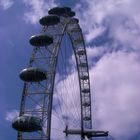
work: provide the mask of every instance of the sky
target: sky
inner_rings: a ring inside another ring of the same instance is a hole
[[[19,78],[18,74],[27,64],[32,51],[32,48],[28,40],[31,35],[39,33],[41,29],[41,27],[38,21],[41,16],[47,15],[47,10],[57,5],[62,6],[70,6],[76,13],[76,17],[79,18],[83,33],[85,38],[88,60],[91,86],[92,100],[95,109],[93,109],[94,123],[93,123],[96,128],[110,131],[111,135],[117,140],[140,140],[140,114],[139,110],[140,106],[140,51],[140,15],[139,17],[140,9],[140,0],[74,0],[69,1],[63,0],[56,0],[58,1],[50,0],[20,0],[22,1],[14,0],[0,0],[0,15],[1,19],[0,26],[0,62],[1,66],[0,73],[1,80],[0,81],[1,96],[0,101],[0,126],[0,138],[3,140],[8,140],[9,138],[16,139],[16,132],[11,127],[11,121],[18,113],[23,83]]]

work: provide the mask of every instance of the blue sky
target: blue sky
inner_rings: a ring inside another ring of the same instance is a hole
[[[139,0],[92,0],[70,1],[62,0],[58,1],[44,0],[20,0],[22,1],[14,0],[0,0],[0,15],[1,19],[0,26],[0,49],[1,47],[0,56],[1,69],[0,76],[1,77],[0,84],[1,93],[0,104],[1,113],[0,118],[0,130],[1,134],[0,138],[3,140],[8,140],[9,138],[16,139],[16,132],[11,127],[11,117],[16,114],[19,107],[23,83],[18,76],[20,70],[24,68],[28,63],[32,48],[28,42],[29,37],[40,32],[41,28],[38,21],[41,16],[46,15],[48,9],[56,5],[63,5],[72,7],[76,11],[76,15],[80,20],[80,24],[82,28],[86,42],[88,59],[90,68],[91,89],[93,94],[92,102],[93,100],[98,109],[93,111],[95,118],[95,126],[98,128],[108,129],[117,140],[139,140],[140,126],[140,115],[139,111],[140,105],[139,101],[140,97],[140,42],[139,38],[140,34],[140,18],[139,14],[140,12],[139,8],[140,4]]]

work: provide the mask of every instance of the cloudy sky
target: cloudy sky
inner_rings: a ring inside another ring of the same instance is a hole
[[[0,138],[3,140],[16,139],[16,132],[11,128],[11,124],[10,122],[14,116],[18,114],[21,94],[23,84],[20,80],[18,76],[19,71],[27,65],[32,48],[28,42],[29,37],[32,35],[40,32],[41,28],[38,21],[40,17],[47,14],[48,9],[57,5],[62,6],[70,6],[76,13],[76,17],[80,19],[80,24],[82,28],[86,42],[88,59],[90,70],[92,100],[94,103],[95,109],[93,109],[94,120],[94,124],[97,128],[102,129],[109,130],[111,134],[117,140],[140,140],[140,114],[139,110],[140,106],[140,38],[140,1],[138,0],[70,0],[72,1],[60,0],[55,1],[53,0],[20,0],[22,1],[15,0],[0,0],[0,44],[1,51],[0,52],[0,62],[1,66],[0,73],[1,80],[0,81],[0,87],[1,91],[0,106],[1,111],[0,114]]]

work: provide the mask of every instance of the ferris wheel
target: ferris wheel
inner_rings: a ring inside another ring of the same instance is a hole
[[[92,137],[101,137],[108,136],[108,132],[104,131],[96,131],[92,130],[92,124],[91,99],[90,86],[89,71],[86,50],[84,41],[82,31],[79,25],[79,20],[76,18],[74,18],[75,14],[69,7],[56,7],[48,10],[48,16],[42,17],[39,21],[42,27],[41,33],[31,36],[29,41],[33,48],[32,54],[30,58],[28,66],[20,72],[20,77],[24,82],[23,90],[21,100],[19,117],[15,118],[12,124],[13,128],[18,131],[17,140],[70,140],[85,140],[92,139]]]

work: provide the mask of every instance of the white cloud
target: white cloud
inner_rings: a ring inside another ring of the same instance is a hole
[[[94,34],[101,35],[107,27],[109,30],[109,37],[113,38],[113,39],[118,41],[123,44],[122,45],[131,47],[134,49],[139,50],[140,48],[140,43],[139,39],[140,31],[140,20],[139,16],[140,10],[139,8],[140,2],[139,0],[94,0],[87,1],[89,0],[84,0],[82,4],[78,4],[75,9],[76,9],[77,15],[80,19],[80,23],[86,35],[86,40],[89,42],[93,40],[96,36]]]
[[[99,27],[95,25],[94,26],[94,27],[87,31],[85,35],[87,42],[89,42],[93,39],[101,35],[105,30],[105,28],[101,26]]]
[[[110,134],[114,136],[116,139],[121,140],[126,140],[136,134],[139,133],[140,125],[140,119],[139,121],[140,115],[139,111],[140,106],[139,101],[140,103],[140,85],[139,87],[140,79],[139,75],[140,69],[139,57],[137,54],[133,53],[128,53],[118,52],[116,53],[108,54],[103,57],[97,64],[95,68],[94,66],[90,71],[91,86],[92,91],[93,113],[93,122],[97,129],[101,129],[110,131]]]
[[[11,110],[13,111],[6,112],[5,120],[10,121],[10,122],[15,118],[19,116],[19,111],[17,110]]]
[[[47,15],[48,11],[48,9],[52,8],[52,7],[56,6],[56,4],[54,0],[50,1],[51,2],[47,2],[44,0],[29,0],[31,1],[27,0],[23,0],[23,2],[25,5],[27,9],[26,10],[24,14],[24,20],[28,23],[34,24],[38,22],[40,17],[43,16]]]
[[[97,46],[91,47],[89,46],[86,48],[88,60],[88,65],[91,67],[95,65],[96,63],[96,61],[93,61],[97,58],[99,58],[102,57],[107,51],[108,53],[108,48],[105,46],[95,47]]]
[[[9,9],[14,3],[12,0],[0,0],[0,7],[1,7],[5,10]]]

